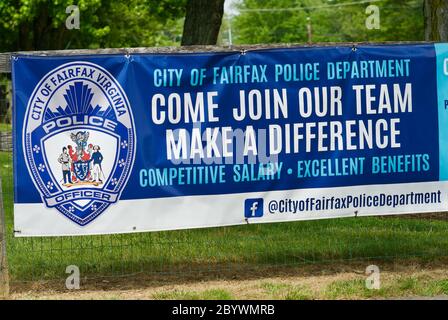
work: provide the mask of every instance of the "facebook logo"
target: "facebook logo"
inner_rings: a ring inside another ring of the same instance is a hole
[[[262,217],[263,215],[263,201],[262,197],[257,199],[246,199],[245,202],[245,218],[249,218]]]

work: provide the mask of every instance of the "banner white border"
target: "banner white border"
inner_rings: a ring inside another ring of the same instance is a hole
[[[19,237],[40,236],[66,236],[112,234],[203,228],[261,223],[284,222],[337,218],[424,213],[448,211],[448,182],[441,182],[431,182],[396,184],[304,189],[232,194],[170,197],[166,198],[131,200],[122,200],[110,208],[102,215],[90,224],[82,227],[74,223],[62,215],[56,209],[47,209],[43,203],[25,204],[14,204],[15,235]],[[304,200],[311,197],[323,198],[355,196],[362,194],[371,195],[384,194],[389,195],[413,193],[428,193],[441,191],[441,203],[411,204],[399,206],[367,207],[316,211],[304,211],[296,214],[288,213],[270,214],[267,207],[270,201],[283,199]],[[259,218],[245,218],[245,199],[264,198],[264,215]]]

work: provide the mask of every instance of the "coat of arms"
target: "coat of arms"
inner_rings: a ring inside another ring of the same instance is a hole
[[[70,138],[74,142],[75,146],[71,144],[62,147],[62,153],[59,155],[58,162],[62,165],[63,185],[69,187],[76,185],[92,185],[97,186],[103,183],[107,179],[102,169],[103,156],[99,145],[88,144],[89,135],[89,131],[79,131],[75,133],[71,133]]]

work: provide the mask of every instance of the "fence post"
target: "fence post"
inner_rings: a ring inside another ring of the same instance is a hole
[[[5,213],[3,205],[3,199],[2,182],[0,176],[0,299],[9,297],[9,275],[7,262],[6,249],[6,228]]]

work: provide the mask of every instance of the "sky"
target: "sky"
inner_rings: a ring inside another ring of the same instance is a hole
[[[225,0],[224,6],[224,10],[225,14],[230,15],[235,15],[239,12],[234,9],[232,9],[235,3],[239,2],[239,0]]]

